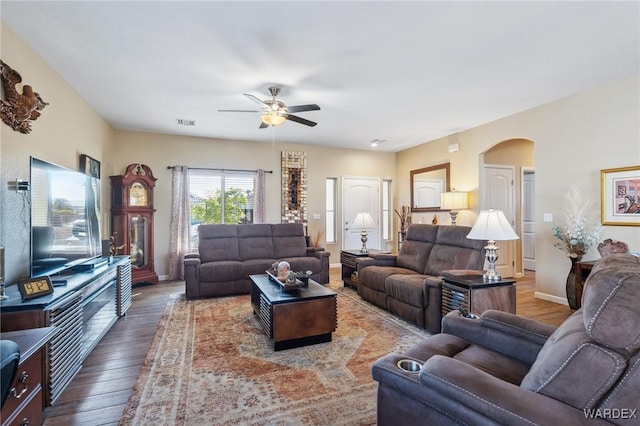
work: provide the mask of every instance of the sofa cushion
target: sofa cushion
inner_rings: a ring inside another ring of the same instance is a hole
[[[586,282],[582,301],[584,324],[587,332],[592,339],[603,345],[624,350],[631,354],[635,353],[640,347],[640,294],[640,258],[631,254],[615,253],[606,256],[595,264]]]
[[[244,278],[245,274],[244,262],[228,260],[229,261],[213,261],[201,264],[200,269],[200,282],[216,282],[240,280]]]
[[[396,265],[405,268],[420,272],[424,270],[432,248],[436,240],[438,226],[420,224],[409,227],[399,253],[396,259]]]
[[[484,262],[484,249],[485,241],[467,239],[466,237],[472,228],[465,226],[439,226],[437,230],[436,245],[432,250],[424,269],[423,273],[429,275],[439,275],[444,271],[450,269],[471,269],[478,270],[483,268]]]
[[[270,224],[253,224],[249,225],[237,225],[237,229],[239,256],[239,260],[258,259],[275,259],[274,253],[273,242]]]
[[[309,270],[316,274],[321,273],[322,271],[322,262],[316,257],[307,256],[305,257],[288,257],[285,259],[290,265],[292,271],[299,272],[305,272]]]
[[[304,235],[303,225],[300,223],[285,223],[281,224],[272,224],[272,228],[274,255],[277,259],[282,259],[298,257],[305,257],[307,252],[306,247],[306,241]]]
[[[586,332],[581,309],[566,320],[549,338],[545,343],[528,373],[523,380],[521,386],[526,389],[536,392],[561,401],[578,409],[585,409],[592,408],[597,404],[604,394],[610,390],[625,370],[627,363],[622,355],[610,349],[601,346],[594,342]],[[589,370],[584,370],[587,365]]]
[[[418,273],[412,270],[404,268],[392,266],[383,266],[371,265],[361,269],[359,280],[365,282],[367,287],[368,287],[381,292],[385,292],[385,280],[390,276],[396,274],[413,274],[417,275]]]
[[[275,259],[248,259],[243,261],[244,267],[244,278],[249,279],[249,275],[264,274],[267,270],[271,269],[271,265],[275,262]]]
[[[407,304],[418,307],[423,308],[428,304],[425,296],[424,287],[425,276],[417,274],[395,274],[390,276],[385,280],[385,284],[384,288],[387,295],[394,299]]]
[[[214,225],[202,225],[198,226],[199,243],[198,247],[201,263],[204,263],[212,261],[239,260],[237,229],[237,225],[223,225],[218,224]]]
[[[440,332],[414,345],[402,355],[425,362],[433,356],[438,355],[450,357],[471,365],[496,377],[518,386],[529,369],[527,364],[478,345],[469,343],[468,341],[456,336]]]

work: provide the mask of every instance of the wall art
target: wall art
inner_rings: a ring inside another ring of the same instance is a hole
[[[640,166],[635,166],[606,169],[601,170],[601,221],[603,225],[640,226]]]

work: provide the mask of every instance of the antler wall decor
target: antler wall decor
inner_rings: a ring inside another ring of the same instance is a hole
[[[0,104],[0,116],[4,122],[14,130],[26,134],[30,133],[31,129],[31,122],[35,120],[41,115],[39,111],[43,110],[45,106],[49,104],[44,101],[39,94],[33,91],[32,87],[28,85],[24,85],[20,94],[17,90],[16,85],[22,82],[21,75],[1,60],[0,61],[0,75],[4,91],[5,97]]]

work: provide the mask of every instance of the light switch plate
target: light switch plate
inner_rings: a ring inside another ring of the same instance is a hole
[[[313,220],[320,220],[321,216],[320,214],[316,213],[315,212],[312,216]]]
[[[553,214],[551,213],[544,213],[543,216],[543,222],[553,222]]]

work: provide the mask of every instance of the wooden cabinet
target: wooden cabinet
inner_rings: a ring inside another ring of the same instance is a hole
[[[514,284],[516,280],[508,279],[504,279],[496,281],[487,281],[483,279],[482,275],[468,275],[466,276],[452,276],[443,277],[442,294],[442,316],[455,309],[463,309],[472,314],[481,315],[485,310],[490,309],[499,310],[515,314],[516,310],[516,290]]]
[[[153,195],[156,180],[150,168],[143,164],[130,164],[123,175],[111,176],[111,227],[116,247],[121,247],[119,253],[130,256],[132,265],[132,283],[146,282],[155,284],[159,280],[154,268],[153,225],[154,204]]]
[[[2,426],[25,425],[42,425],[43,399],[43,358],[44,346],[55,333],[55,327],[46,327],[3,333],[0,338],[11,340],[17,343],[21,354],[17,373],[10,387],[10,391],[1,412]]]
[[[22,302],[16,285],[9,286],[6,290],[9,299],[0,303],[0,320],[2,333],[41,327],[55,327],[55,333],[48,342],[42,363],[44,367],[42,392],[45,405],[53,404],[80,369],[83,361],[120,316],[124,315],[131,302],[131,265],[127,256],[118,256],[110,263],[89,271],[61,275],[68,283],[64,286],[54,288],[54,293]]]

